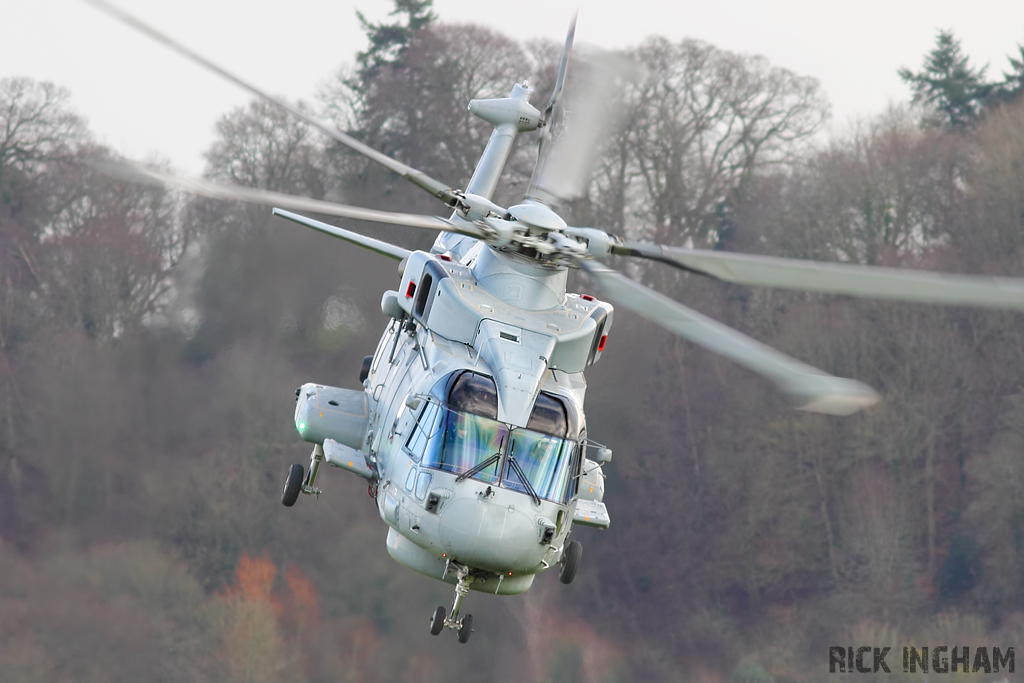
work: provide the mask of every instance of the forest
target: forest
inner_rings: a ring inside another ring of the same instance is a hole
[[[587,371],[589,435],[614,450],[606,494],[611,529],[573,529],[585,549],[578,577],[570,587],[543,573],[522,597],[470,595],[477,633],[468,645],[427,633],[433,607],[450,602],[450,587],[395,564],[385,549],[386,530],[361,480],[338,469],[320,473],[321,496],[285,510],[278,501],[287,466],[310,457],[292,422],[295,388],[308,380],[357,389],[359,367],[385,327],[379,296],[399,281],[388,260],[271,217],[268,209],[206,200],[105,177],[83,162],[103,150],[61,86],[14,77],[0,79],[0,675],[4,682],[75,681],[379,682],[435,679],[507,681],[805,683],[825,677],[830,645],[1024,647],[1024,313],[895,303],[722,284],[662,266],[609,261],[639,280],[798,359],[875,387],[882,401],[845,419],[794,411],[769,383],[620,309],[602,361]],[[613,105],[620,112],[585,194],[562,215],[570,222],[654,242],[800,258],[992,275],[1024,277],[1024,47],[1011,57],[1012,72],[994,77],[973,65],[951,31],[942,31],[918,68],[901,70],[908,100],[826,137],[829,104],[815,80],[694,40],[650,38],[626,52],[645,72],[622,86]],[[527,77],[541,102],[551,92],[560,46],[437,18],[429,0],[398,0],[391,20],[363,24],[369,44],[305,106],[371,146],[457,186],[468,181],[491,130],[465,108],[472,98],[502,96]],[[204,175],[213,180],[388,210],[435,214],[442,208],[428,196],[256,100],[221,117]],[[536,158],[535,138],[518,139],[495,200],[507,205],[522,197]],[[430,234],[331,218],[333,223],[410,248],[429,248]],[[859,674],[857,680],[915,681],[890,654],[891,674]],[[574,272],[569,289],[601,296],[594,283]],[[1007,674],[976,673],[962,680],[1002,682]]]

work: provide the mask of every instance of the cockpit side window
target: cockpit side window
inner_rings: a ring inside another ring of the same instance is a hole
[[[528,429],[545,434],[565,438],[568,433],[568,419],[565,405],[562,401],[549,394],[540,392],[527,425]]]
[[[419,462],[428,445],[440,431],[444,410],[434,402],[427,402],[422,410],[411,435],[406,444],[406,449],[410,456],[415,462]]]
[[[493,420],[497,420],[498,397],[495,383],[491,378],[472,372],[464,372],[455,381],[449,394],[448,404],[453,410],[466,412]]]

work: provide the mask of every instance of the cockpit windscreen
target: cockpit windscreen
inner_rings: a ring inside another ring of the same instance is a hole
[[[540,498],[560,502],[566,501],[575,442],[526,429],[514,429],[511,434],[511,443],[503,476],[503,487],[527,493],[533,493]]]
[[[564,503],[570,498],[576,442],[569,439],[570,422],[565,401],[551,394],[540,392],[526,428],[514,428],[497,421],[498,393],[493,379],[467,370],[455,378],[448,393],[447,406],[432,400],[425,406],[406,445],[411,457],[426,467],[447,471],[465,477],[495,484],[539,498]]]

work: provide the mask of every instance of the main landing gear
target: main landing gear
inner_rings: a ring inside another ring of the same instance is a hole
[[[446,611],[444,606],[438,606],[430,620],[430,634],[436,636],[446,627],[457,631],[459,643],[466,643],[473,631],[473,618],[471,614],[467,614],[459,620],[460,609],[464,598],[469,591],[469,587],[473,580],[468,568],[460,565],[454,568],[458,581],[455,590],[455,596],[453,605],[451,609],[451,615],[446,618]]]
[[[284,486],[282,494],[282,504],[287,507],[291,507],[296,503],[299,493],[318,496],[322,492],[313,486],[318,472],[319,466],[324,458],[322,447],[318,444],[314,446],[311,456],[309,471],[306,471],[300,463],[291,464]]]
[[[284,486],[282,494],[282,504],[288,508],[294,505],[302,488],[304,473],[304,469],[301,464],[295,463],[290,468]]]
[[[582,550],[582,545],[577,540],[568,542],[560,560],[561,566],[559,576],[561,583],[568,584],[572,583],[576,575],[581,560]]]

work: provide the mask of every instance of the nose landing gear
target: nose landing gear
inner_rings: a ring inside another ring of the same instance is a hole
[[[459,620],[459,616],[463,600],[470,590],[469,586],[474,580],[467,567],[458,565],[454,572],[458,578],[458,582],[455,588],[455,596],[450,616],[446,617],[446,609],[442,606],[438,606],[431,619],[430,634],[437,635],[446,627],[457,631],[459,643],[467,643],[473,631],[473,618],[471,614],[467,614]]]
[[[431,621],[430,631],[431,635],[438,635],[445,626],[446,611],[444,606],[438,606],[435,611]]]

